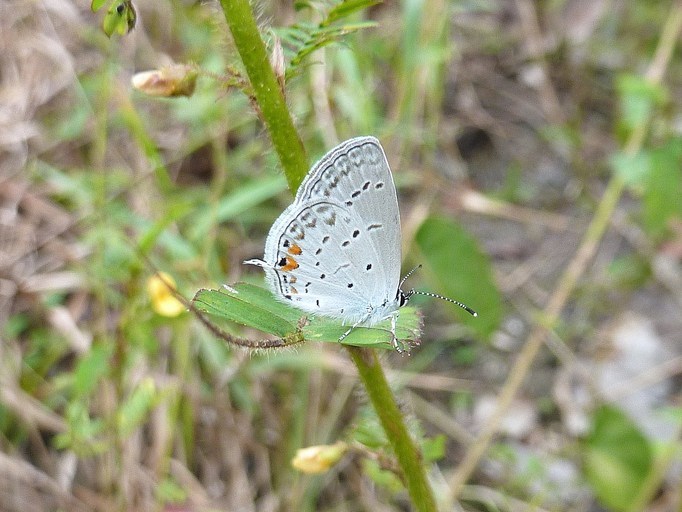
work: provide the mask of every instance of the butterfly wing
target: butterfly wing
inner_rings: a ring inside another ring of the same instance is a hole
[[[377,310],[395,302],[400,276],[400,222],[396,191],[386,157],[377,139],[370,137],[361,137],[346,141],[329,152],[312,168],[301,185],[294,201],[273,224],[266,242],[264,266],[272,289],[279,297],[306,311],[358,323],[367,317],[368,311]]]

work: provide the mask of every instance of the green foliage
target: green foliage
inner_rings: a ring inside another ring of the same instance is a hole
[[[620,175],[626,184],[630,186],[641,186],[644,182],[649,180],[653,166],[651,160],[651,154],[647,151],[643,151],[631,156],[621,152],[614,153],[611,158],[611,164],[616,174]]]
[[[652,236],[658,239],[668,233],[674,220],[682,221],[682,172],[682,137],[673,137],[662,146],[650,152],[650,170],[643,181],[642,216],[643,225]]]
[[[620,102],[620,115],[619,119],[621,127],[626,133],[630,133],[638,127],[645,125],[650,121],[656,108],[664,104],[668,96],[665,90],[662,86],[654,84],[642,76],[633,74],[624,74],[617,79],[616,84]]]
[[[453,361],[459,366],[470,366],[478,360],[480,355],[480,351],[478,347],[473,345],[463,345],[457,346],[453,354]]]
[[[2,330],[0,331],[0,335],[6,339],[13,339],[17,337],[30,326],[28,315],[24,314],[17,314],[10,317],[2,326]]]
[[[624,289],[634,289],[645,284],[647,280],[651,277],[651,272],[649,262],[636,255],[631,254],[627,254],[612,261],[608,268],[609,282],[608,281],[609,288]]]
[[[669,232],[673,220],[682,220],[682,176],[679,171],[682,165],[682,140],[674,131],[659,121],[658,138],[651,147],[647,147],[632,155],[621,152],[614,153],[611,158],[611,166],[627,185],[642,196],[642,224],[654,238],[660,238]],[[626,134],[632,133],[635,129],[651,123],[660,109],[669,99],[669,93],[663,86],[654,84],[642,77],[628,74],[620,76],[617,82],[620,104],[619,128]]]
[[[422,443],[422,452],[425,462],[434,462],[440,460],[445,456],[446,444],[447,440],[446,436],[441,434],[434,437],[424,439]]]
[[[66,409],[67,430],[56,435],[53,442],[55,447],[59,449],[67,449],[72,450],[83,457],[89,457],[93,455],[105,452],[112,445],[106,439],[106,423],[103,418],[91,417],[88,407],[88,402],[84,401],[74,401],[69,403]]]
[[[100,380],[109,374],[113,346],[105,344],[99,344],[91,348],[91,349],[78,363],[73,374],[73,393],[80,399],[90,396],[100,384]]]
[[[645,437],[626,415],[616,408],[609,406],[602,406],[594,413],[592,433],[585,440],[583,449],[584,469],[587,479],[600,501],[609,508],[616,511],[627,510],[642,489],[645,481],[652,469],[653,459],[651,447]]]
[[[377,26],[375,22],[350,22],[345,19],[357,14],[371,6],[380,3],[376,0],[349,0],[335,3],[319,23],[298,22],[288,27],[282,27],[274,29],[274,33],[281,39],[289,65],[287,67],[286,76],[290,77],[299,72],[299,67],[306,57],[322,47],[341,42],[344,37],[357,31]],[[306,7],[314,7],[314,4],[307,2],[297,2],[297,10]]]
[[[104,5],[108,0],[92,0],[91,4],[91,8],[93,12],[95,12],[102,8]]]
[[[362,472],[378,486],[394,493],[398,493],[404,489],[404,487],[398,476],[394,472],[381,467],[380,462],[367,458],[362,460]]]
[[[198,310],[208,314],[212,318],[229,320],[281,338],[285,345],[299,342],[303,340],[337,343],[339,338],[348,330],[348,326],[321,317],[307,316],[301,311],[276,300],[270,292],[260,287],[243,283],[238,283],[222,290],[199,290],[192,303]],[[393,349],[390,320],[386,320],[372,328],[356,327],[341,343],[355,346]],[[396,331],[397,336],[407,347],[417,339],[420,329],[420,317],[413,308],[401,308]]]
[[[389,469],[382,467],[380,461],[387,461],[392,459],[393,455],[385,432],[374,411],[367,407],[363,407],[357,417],[356,423],[348,434],[351,439],[367,448],[375,457],[363,457],[363,471],[378,485],[393,493],[402,491],[404,487],[394,469]],[[447,437],[443,435],[438,435],[434,437],[425,437],[417,423],[411,423],[411,434],[419,446],[421,454],[425,463],[432,463],[442,459],[445,455]]]
[[[125,35],[135,28],[137,20],[137,15],[136,10],[131,0],[113,0],[109,6],[102,23],[102,28],[105,33],[109,37],[115,33],[121,35]],[[93,0],[92,5],[93,11],[98,9],[105,3],[101,0]]]
[[[352,439],[373,450],[385,449],[388,445],[388,441],[375,413],[366,407],[361,410],[356,422],[350,434]]]
[[[146,378],[139,383],[134,389],[130,395],[120,406],[117,412],[117,430],[125,437],[129,436],[136,429],[146,421],[149,411],[158,403],[159,397],[154,381],[150,378]]]
[[[286,496],[291,510],[316,510],[338,491],[357,509],[354,499],[357,465],[351,463],[326,479],[292,476],[287,455],[311,440],[347,437],[362,445],[364,475],[387,491],[405,495],[386,433],[368,407],[358,407],[346,366],[338,360],[337,338],[348,328],[286,307],[261,288],[238,284],[238,297],[223,290],[202,290],[194,304],[227,334],[258,340],[266,336],[331,343],[298,345],[296,350],[243,355],[204,329],[189,313],[172,320],[153,313],[143,284],[155,265],[173,274],[184,297],[201,286],[214,287],[245,272],[240,261],[260,254],[268,228],[287,202],[284,179],[241,66],[216,13],[201,2],[171,2],[162,17],[155,3],[144,4],[144,53],[124,51],[78,21],[74,34],[68,31],[68,17],[60,18],[61,55],[73,51],[73,82],[41,83],[39,91],[57,91],[26,125],[41,135],[30,145],[20,202],[4,210],[3,224],[42,201],[69,215],[62,232],[49,233],[43,221],[34,232],[39,248],[29,261],[36,273],[24,282],[24,267],[16,275],[20,290],[1,335],[3,397],[16,390],[31,397],[30,408],[58,421],[47,430],[3,401],[0,405],[0,436],[7,455],[38,459],[37,466],[57,468],[64,449],[79,456],[75,486],[88,485],[83,468],[96,468],[94,493],[122,508],[146,510],[186,501],[182,470],[240,467],[263,498]],[[606,162],[629,187],[624,217],[654,250],[676,246],[675,233],[682,217],[682,140],[678,135],[679,105],[675,94],[626,68],[641,69],[664,18],[658,3],[635,2],[603,18],[577,54],[567,38],[537,61],[527,62],[522,30],[498,31],[495,18],[516,29],[515,18],[490,1],[385,3],[369,12],[374,0],[298,2],[295,23],[279,28],[279,13],[291,5],[258,4],[261,35],[274,48],[279,37],[286,57],[285,101],[311,154],[322,154],[336,140],[373,133],[383,140],[399,186],[409,263],[425,265],[412,279],[428,278],[431,290],[462,301],[478,311],[478,319],[435,299],[418,298],[400,313],[399,337],[418,339],[419,309],[448,307],[474,336],[464,347],[458,342],[425,344],[406,358],[393,353],[386,323],[377,329],[356,328],[346,341],[356,346],[391,349],[381,357],[402,370],[389,378],[412,384],[431,404],[456,417],[475,408],[481,389],[502,392],[501,386],[480,381],[482,365],[503,365],[480,340],[492,337],[505,313],[490,263],[470,234],[451,220],[435,216],[415,227],[415,220],[445,210],[423,185],[444,186],[435,173],[422,180],[422,169],[450,172],[459,162],[478,191],[533,208],[546,203],[532,172],[534,162],[504,151],[531,138],[549,162],[559,153],[567,180],[560,207],[574,242],[600,199]],[[585,461],[585,475],[604,508],[624,510],[651,474],[651,448],[636,427],[617,410],[599,409],[593,433],[569,455]],[[587,340],[597,331],[591,318],[609,319],[619,305],[598,298],[618,292],[662,293],[645,254],[622,241],[621,223],[608,239],[594,241],[605,250],[570,312]],[[192,97],[174,100],[144,98],[129,91],[129,73],[139,65],[156,65],[152,49],[205,71]],[[502,441],[487,452],[511,477],[487,485],[519,499],[551,490],[540,455],[519,471],[518,442]],[[526,314],[542,307],[566,261],[540,262],[541,281],[532,276],[525,287],[503,287],[512,312]],[[456,150],[459,135],[473,124],[495,140],[485,156],[504,154],[503,172],[478,179],[478,166]],[[137,20],[131,0],[91,0],[108,35],[128,33]],[[554,84],[566,122],[546,122],[544,106],[531,104],[538,92],[521,78],[536,65],[546,66],[545,94]],[[461,459],[447,449],[459,441],[439,435],[431,439],[412,428],[424,458],[448,475]],[[87,352],[74,351],[69,335],[50,321],[49,313],[56,306],[72,315],[78,330],[94,341]],[[495,257],[500,283],[537,262],[522,248],[520,261]],[[494,234],[499,212],[470,215],[477,238]],[[61,273],[81,276],[82,283],[44,292],[39,287]],[[550,35],[558,2],[538,4],[543,35]],[[636,153],[612,148],[650,124]],[[318,70],[313,51],[326,47],[323,90],[310,72]],[[544,242],[548,234],[522,219],[516,225],[534,241]],[[240,443],[244,464],[221,457],[228,442]],[[541,415],[555,419],[552,399],[540,389]],[[124,473],[132,463],[144,478],[137,490]],[[139,440],[145,443],[139,460],[119,460],[123,449],[137,451]],[[2,300],[16,277],[3,268]],[[158,501],[152,507],[133,502],[127,491]],[[679,62],[672,61],[670,77],[679,77]],[[307,509],[297,498],[310,493]],[[155,443],[152,458],[146,452],[150,439]],[[66,253],[64,266],[53,262]],[[459,387],[460,376],[472,384]]]
[[[500,296],[494,283],[491,267],[487,257],[481,252],[473,238],[459,226],[448,219],[432,217],[426,220],[421,226],[414,240],[420,252],[420,261],[424,262],[429,280],[437,287],[435,291],[445,296],[459,300],[478,312],[479,316],[474,318],[453,304],[450,308],[462,323],[466,325],[483,338],[487,338],[498,328],[502,315],[502,305]]]
[[[161,503],[169,503],[182,505],[187,500],[188,494],[186,490],[181,485],[170,479],[165,479],[161,481],[156,489],[157,497]]]
[[[244,183],[232,192],[224,195],[216,204],[201,207],[192,214],[194,220],[190,233],[193,239],[199,239],[205,236],[215,224],[231,221],[248,212],[257,206],[274,197],[285,190],[286,184],[283,176],[277,175]]]

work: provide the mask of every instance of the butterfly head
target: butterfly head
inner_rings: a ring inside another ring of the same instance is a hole
[[[400,308],[406,305],[411,297],[415,292],[414,288],[406,292],[400,288],[399,288],[397,293],[396,300]]]

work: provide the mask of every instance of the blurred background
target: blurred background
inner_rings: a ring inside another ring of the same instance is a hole
[[[423,263],[409,285],[460,299],[480,313],[476,320],[440,301],[415,300],[425,317],[421,344],[408,356],[386,351],[381,358],[413,433],[423,448],[437,497],[447,495],[463,458],[488,423],[512,375],[523,383],[459,496],[455,510],[682,510],[680,463],[682,340],[682,64],[676,47],[682,10],[678,2],[557,0],[404,0],[351,8],[348,17],[328,18],[338,2],[256,2],[253,6],[268,49],[284,48],[287,102],[312,163],[341,140],[371,133],[383,143],[398,187],[403,233],[403,271]],[[240,67],[219,3],[172,0],[136,1],[137,25],[129,34],[106,37],[101,28],[109,4],[94,13],[86,0],[4,0],[0,6],[0,510],[331,511],[410,511],[406,495],[387,461],[391,454],[345,351],[338,344],[308,343],[289,350],[254,353],[226,345],[183,308],[171,307],[151,279],[157,268],[169,274],[187,300],[199,289],[245,280],[262,284],[261,272],[242,266],[242,260],[261,256],[269,226],[292,200],[267,133],[239,83]],[[131,88],[133,74],[173,63],[192,64],[202,71],[191,97],[153,98]],[[290,467],[296,449],[340,440],[358,448],[323,475],[305,476]],[[558,299],[559,316],[538,352],[527,349]],[[232,333],[258,340],[263,334],[234,326]],[[530,354],[529,366],[516,366],[518,354]],[[324,47],[295,59],[326,36]],[[580,260],[586,242],[596,253]],[[565,276],[577,267],[575,287]]]

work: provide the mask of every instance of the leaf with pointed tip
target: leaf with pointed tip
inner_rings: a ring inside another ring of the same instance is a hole
[[[445,296],[460,301],[475,310],[479,314],[475,318],[459,308],[452,307],[459,320],[481,336],[487,339],[498,328],[502,314],[502,301],[498,290],[494,282],[491,265],[486,255],[482,253],[474,239],[460,226],[448,219],[431,217],[422,224],[415,237],[416,244],[420,251],[420,259],[424,262],[428,275],[432,280],[437,292]]]
[[[102,28],[108,37],[115,33],[124,35],[132,31],[136,24],[137,18],[136,10],[131,0],[117,0],[111,4],[102,22]]]
[[[300,329],[306,341],[336,342],[349,328],[334,320],[318,316],[310,315],[275,298],[269,290],[247,283],[238,283],[221,290],[199,290],[193,300],[193,305],[200,311],[214,318],[226,320],[257,329],[268,334],[284,338]],[[363,327],[355,327],[342,343],[355,346],[393,349],[389,319],[371,328]],[[421,317],[415,308],[405,307],[400,310],[395,334],[406,348],[417,343],[421,330]]]

